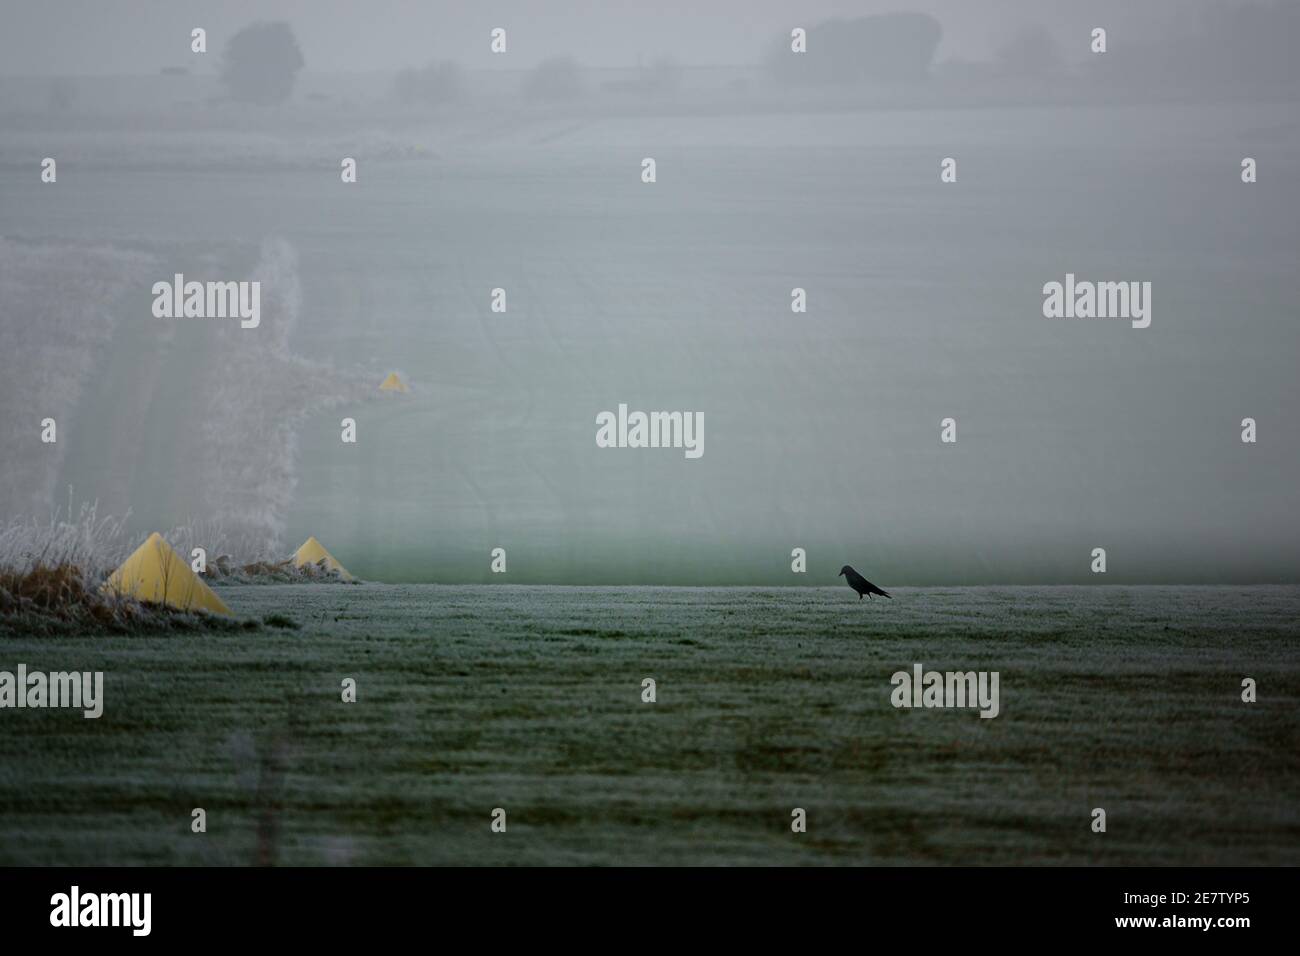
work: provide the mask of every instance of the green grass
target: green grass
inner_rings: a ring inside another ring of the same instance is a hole
[[[857,602],[849,590],[361,586],[227,586],[219,592],[237,614],[264,620],[283,615],[302,628],[152,637],[7,637],[0,640],[0,668],[105,670],[105,716],[91,721],[72,711],[0,710],[0,863],[448,863],[899,864],[903,863],[1292,864],[1300,863],[1300,662],[1295,654],[1300,588],[896,589],[894,601]],[[935,669],[993,669],[1001,673],[1001,716],[983,721],[972,711],[893,709],[889,675],[916,662]],[[1258,680],[1259,703],[1240,702],[1243,676]],[[208,810],[208,833],[188,831],[194,806]],[[793,807],[809,811],[806,835],[788,829]],[[1107,809],[1108,833],[1090,832],[1090,810]],[[644,677],[658,681],[658,703],[639,700]],[[509,814],[505,835],[488,829],[495,806]],[[340,701],[344,677],[358,681],[358,703]]]

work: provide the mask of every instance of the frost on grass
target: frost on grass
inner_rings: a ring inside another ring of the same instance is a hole
[[[210,582],[218,582],[234,584],[337,583],[361,583],[356,581],[348,582],[336,571],[325,567],[323,560],[314,564],[295,565],[292,560],[277,561],[259,560],[237,565],[228,555],[220,555],[215,561],[210,562],[203,577]]]
[[[212,521],[221,526],[235,552],[261,554],[280,551],[285,545],[286,517],[296,489],[297,429],[307,416],[322,409],[373,395],[373,383],[295,355],[288,344],[300,313],[302,296],[295,250],[286,240],[275,239],[264,242],[253,278],[263,283],[263,322],[255,334],[225,335],[212,341],[201,389],[206,398],[196,451],[200,467],[197,476],[199,497]]]
[[[198,243],[180,251],[147,242],[94,245],[0,239],[0,298],[16,320],[0,324],[0,404],[7,412],[0,426],[0,444],[14,452],[0,456],[0,518],[45,518],[66,484],[73,484],[79,500],[98,500],[115,513],[131,511],[154,528],[132,527],[137,533],[174,526],[196,513],[225,535],[220,543],[208,537],[195,542],[211,554],[232,553],[242,562],[284,556],[286,517],[296,489],[297,431],[307,416],[340,403],[374,397],[372,374],[345,373],[295,354],[288,346],[303,305],[296,251],[288,241],[271,238],[254,247]],[[154,319],[137,293],[184,262],[193,275],[246,276],[262,283],[262,324],[254,331],[205,323]],[[57,442],[41,443],[41,421],[48,417],[57,420]]]
[[[24,573],[0,568],[0,637],[60,636],[92,633],[143,634],[256,630],[262,627],[257,621],[229,618],[200,611],[183,611],[161,604],[140,601],[89,585],[81,569],[74,565],[48,565],[38,564]]]
[[[153,257],[133,249],[96,245],[18,241],[0,237],[0,297],[7,317],[0,324],[0,406],[6,413],[0,421],[0,445],[8,451],[0,457],[0,515],[41,515],[54,497],[60,468],[68,446],[63,438],[50,445],[38,445],[41,419],[53,417],[62,433],[73,416],[86,385],[106,351],[120,318],[111,305],[124,291],[147,281]]]
[[[103,633],[125,634],[260,630],[263,625],[256,621],[177,609],[164,604],[143,601],[102,588],[110,574],[141,542],[125,533],[125,518],[100,517],[96,505],[88,504],[74,512],[70,504],[67,514],[54,513],[48,521],[14,520],[0,527],[0,636],[46,636]],[[296,629],[298,624],[281,614],[271,614],[263,620],[269,628]],[[179,528],[165,535],[172,547],[195,532],[193,528]]]
[[[241,533],[232,534],[223,522],[214,518],[191,518],[188,522],[161,533],[163,538],[180,554],[188,559],[195,548],[203,548],[207,556],[206,566],[199,576],[210,584],[350,583],[335,571],[325,567],[323,561],[315,564],[296,566],[291,558],[285,558],[282,552],[267,544],[266,539],[255,534]]]

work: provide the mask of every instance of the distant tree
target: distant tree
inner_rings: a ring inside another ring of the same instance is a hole
[[[1058,73],[1062,66],[1061,52],[1056,40],[1042,24],[1033,24],[1021,28],[997,50],[997,58],[1004,73],[1024,77],[1046,77]]]
[[[237,33],[226,43],[220,69],[220,78],[236,101],[267,105],[282,102],[290,96],[298,72],[305,64],[290,26],[285,22],[254,22]]]
[[[525,80],[524,92],[537,98],[549,100],[562,100],[575,98],[582,93],[582,83],[579,68],[575,60],[567,55],[544,60],[528,73]]]
[[[396,74],[394,85],[395,93],[399,101],[408,105],[436,105],[456,100],[460,97],[462,90],[463,72],[457,63],[450,61],[433,62],[421,69],[403,69]]]
[[[808,30],[807,53],[792,53],[788,31],[772,47],[767,58],[768,71],[782,82],[831,85],[850,85],[868,82],[915,82],[927,78],[943,30],[936,19],[925,13],[891,13],[850,19],[834,19],[822,22]]]

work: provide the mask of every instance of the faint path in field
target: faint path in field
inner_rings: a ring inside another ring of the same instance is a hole
[[[105,350],[112,349],[120,316],[136,287],[150,274],[154,257],[137,246],[116,247],[105,243],[0,240],[0,405],[4,415],[0,430],[0,517],[49,517],[52,508],[66,505],[67,485],[80,474],[68,465],[79,458],[79,449],[93,444],[108,452],[113,450],[88,415],[96,392],[95,383]],[[57,443],[41,443],[41,420],[47,417],[57,420]],[[128,462],[116,455],[98,466],[120,472]]]

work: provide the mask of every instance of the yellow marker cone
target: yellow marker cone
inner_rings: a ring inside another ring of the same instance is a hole
[[[403,393],[408,392],[408,388],[396,372],[390,372],[378,388],[383,391],[395,391]]]
[[[130,596],[142,601],[165,604],[183,610],[204,610],[209,612],[230,615],[231,611],[156,531],[122,563],[104,584],[102,590],[124,596]]]
[[[315,537],[311,535],[295,553],[292,559],[294,565],[298,567],[309,566],[322,566],[327,570],[337,572],[344,581],[352,581],[353,577],[324,547]]]

